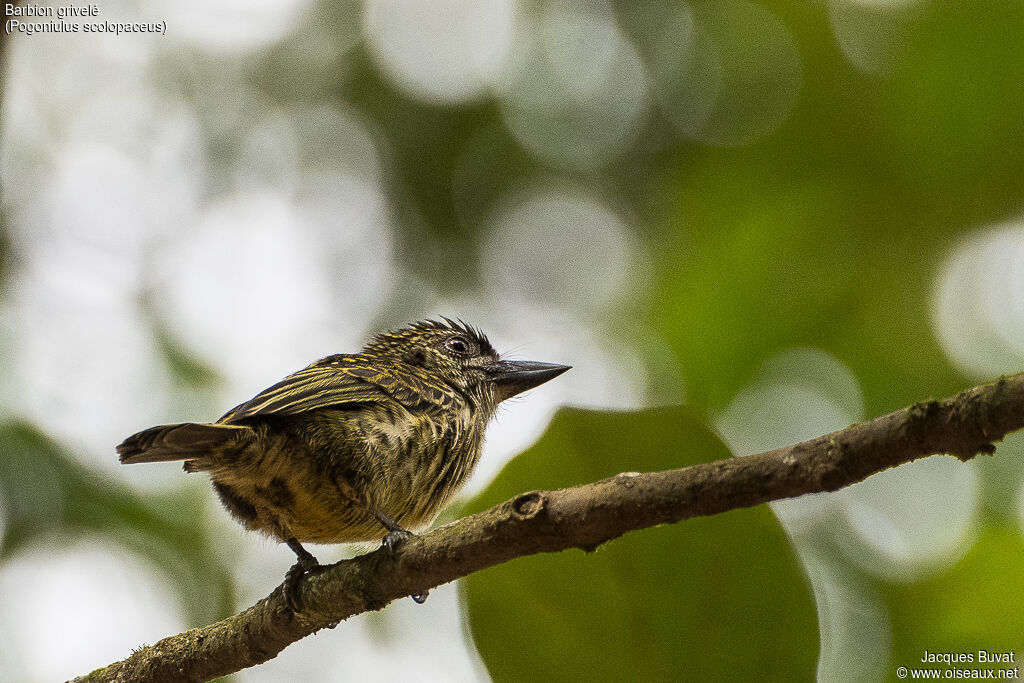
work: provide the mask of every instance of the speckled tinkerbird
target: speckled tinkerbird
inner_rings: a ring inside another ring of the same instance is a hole
[[[245,528],[261,532],[289,545],[298,559],[285,576],[285,598],[294,611],[302,609],[297,586],[303,575],[319,564],[301,543],[343,543],[382,540],[391,553],[414,531],[427,527],[470,476],[479,459],[486,425],[501,402],[566,372],[570,366],[528,361],[502,360],[480,330],[446,318],[441,321],[424,321],[373,338],[359,353],[330,355],[287,377],[228,412],[214,423],[186,423],[156,426],[128,437],[116,448],[122,463],[184,461],[185,472],[207,472],[224,506]]]

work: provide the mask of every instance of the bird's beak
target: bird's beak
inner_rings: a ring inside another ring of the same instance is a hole
[[[531,361],[499,361],[483,367],[490,381],[495,385],[502,400],[518,394],[548,381],[570,369],[572,366]]]

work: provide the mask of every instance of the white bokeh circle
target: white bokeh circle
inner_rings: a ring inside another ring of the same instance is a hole
[[[489,86],[503,67],[511,45],[517,7],[515,0],[436,0],[432,2],[413,0],[367,0],[364,11],[364,24],[367,43],[378,64],[403,91],[420,100],[437,103],[465,102],[486,94]]]
[[[1014,221],[1002,225],[977,231],[965,237],[950,252],[939,273],[932,308],[933,329],[944,351],[960,370],[977,379],[984,379],[1021,370],[1024,365],[1024,222]]]
[[[482,258],[490,289],[505,296],[538,305],[582,312],[597,312],[614,303],[631,291],[630,287],[643,280],[645,266],[637,242],[623,219],[596,197],[570,189],[538,188],[517,195],[499,209],[488,230],[482,246]]]
[[[636,137],[649,107],[649,90],[646,69],[636,48],[619,27],[609,4],[570,5],[555,2],[541,12],[522,14],[517,26],[508,68],[501,74],[495,88],[506,126],[531,154],[561,166],[590,169],[604,165],[626,150]]]

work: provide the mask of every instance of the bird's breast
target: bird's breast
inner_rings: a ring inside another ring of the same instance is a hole
[[[406,410],[391,412],[384,418],[370,420],[365,427],[365,439],[370,462],[375,464],[371,477],[372,497],[397,520],[413,527],[429,524],[437,513],[467,481],[478,461],[483,441],[483,425],[477,423],[467,408],[439,413],[413,413]]]

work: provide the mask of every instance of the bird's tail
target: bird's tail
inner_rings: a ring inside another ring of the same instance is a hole
[[[198,459],[215,455],[240,445],[245,439],[238,439],[245,433],[251,434],[251,430],[245,426],[202,423],[183,423],[177,424],[156,426],[137,433],[129,437],[116,447],[121,462],[126,464],[160,462]]]

